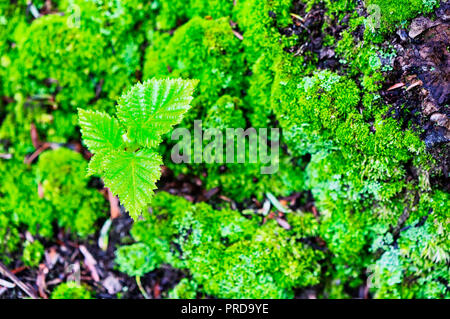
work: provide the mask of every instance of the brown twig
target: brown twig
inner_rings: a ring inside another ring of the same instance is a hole
[[[24,283],[18,278],[4,265],[0,262],[0,273],[5,276],[9,278],[11,280],[20,288],[30,297],[33,299],[37,299],[39,298],[31,287]]]
[[[120,215],[120,210],[118,197],[113,195],[109,188],[105,188],[107,189],[108,198],[110,205],[110,213],[111,219],[114,219],[119,217]]]
[[[29,165],[45,150],[51,147],[49,143],[44,143],[33,153],[28,157],[25,158],[24,163],[28,165]]]

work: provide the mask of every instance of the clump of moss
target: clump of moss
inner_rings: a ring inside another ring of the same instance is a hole
[[[99,73],[104,66],[99,63],[92,63],[93,59],[103,55],[103,45],[101,36],[93,34],[86,30],[81,30],[77,28],[70,28],[67,23],[67,18],[56,15],[49,15],[35,20],[31,25],[22,39],[18,44],[19,55],[16,67],[20,70],[17,74],[17,84],[16,90],[40,96],[44,99],[55,94],[55,101],[62,108],[66,110],[74,109],[78,105],[87,104],[95,95],[96,77],[99,82]],[[42,61],[46,61],[44,68],[42,65]]]
[[[75,282],[68,282],[58,285],[52,292],[50,298],[53,299],[93,299],[92,293],[86,287]]]
[[[155,3],[136,0],[110,1],[104,1],[64,0],[59,2],[59,8],[64,11],[65,15],[69,21],[76,22],[81,30],[88,30],[95,34],[100,34],[102,38],[107,44],[104,48],[104,55],[100,58],[105,61],[105,65],[112,65],[115,67],[106,69],[107,75],[102,78],[103,82],[102,88],[109,98],[115,101],[117,97],[113,96],[120,94],[123,89],[123,85],[129,85],[132,81],[141,71],[141,63],[147,30],[155,28]],[[79,17],[75,17],[78,13]]]
[[[239,21],[239,26],[243,31],[243,43],[245,50],[246,59],[252,64],[263,55],[272,63],[275,59],[276,55],[282,54],[283,46],[279,45],[285,37],[280,34],[279,29],[291,23],[290,11],[292,6],[292,0],[286,0],[263,1],[255,0],[246,0],[237,2],[233,12],[236,21]]]
[[[139,242],[147,244],[154,253],[158,255],[166,262],[177,268],[186,269],[204,293],[223,298],[276,298],[292,296],[292,289],[315,284],[319,281],[318,277],[320,269],[318,262],[323,256],[321,252],[313,249],[299,241],[307,228],[302,227],[314,221],[306,215],[292,213],[292,224],[296,226],[294,231],[286,231],[273,222],[260,226],[255,219],[247,219],[235,211],[225,209],[215,212],[209,205],[203,204],[192,205],[183,199],[164,193],[159,193],[152,203],[153,213],[148,216],[148,220],[139,222],[133,226],[132,235]],[[308,228],[308,235],[314,234],[314,228]]]
[[[148,246],[142,243],[137,243],[132,245],[124,246],[119,247],[116,252],[116,262],[119,267],[119,270],[131,276],[141,276],[145,274],[154,270],[158,265],[158,261],[155,255]]]
[[[402,213],[402,209],[412,198],[404,195],[422,186],[418,184],[405,181],[408,168],[412,161],[418,167],[426,168],[428,161],[423,142],[420,141],[418,134],[408,130],[402,130],[395,119],[385,117],[386,107],[369,110],[361,110],[360,89],[353,79],[326,70],[298,79],[296,74],[281,66],[277,75],[272,98],[273,107],[284,130],[284,138],[293,155],[309,158],[305,169],[306,173],[305,179],[306,187],[311,190],[317,206],[321,212],[321,237],[327,242],[327,246],[334,255],[331,259],[331,277],[341,285],[355,287],[362,283],[361,272],[373,262],[371,254],[367,253],[367,244],[374,240],[381,228],[385,232],[391,227],[395,226]],[[385,209],[391,212],[391,217],[381,221],[377,213],[367,214],[374,207],[385,207],[388,202],[390,207]],[[328,292],[342,295],[334,283]]]
[[[39,159],[37,170],[37,181],[41,183],[44,196],[44,200],[48,201],[53,208],[59,225],[63,227],[71,229],[79,235],[84,236],[91,234],[95,231],[95,223],[105,210],[104,201],[100,193],[87,189],[88,184],[87,169],[87,163],[80,154],[65,148],[60,148],[56,150],[43,153]]]
[[[435,191],[428,194],[424,192],[416,210],[412,211],[407,223],[400,229],[399,234],[387,232],[377,238],[371,247],[372,251],[381,252],[381,256],[368,268],[370,287],[376,298],[448,298],[450,294],[448,283],[450,279],[448,268],[450,257],[448,250],[450,243],[448,235],[449,231],[450,219],[448,215],[448,208],[449,194],[441,191]]]
[[[32,242],[27,241],[24,245],[24,249],[23,252],[22,259],[25,265],[31,267],[36,267],[39,263],[44,255],[44,248],[42,244],[37,240],[35,240]]]
[[[9,94],[4,93],[7,92],[14,93],[8,89],[11,84],[9,71],[13,65],[15,59],[17,55],[17,50],[13,43],[22,36],[27,25],[26,8],[26,3],[20,3],[12,4],[8,2],[2,2],[0,5],[0,70],[0,91],[5,96],[12,96]],[[4,101],[0,101],[1,106]],[[0,112],[3,111],[1,107],[0,108]]]
[[[19,248],[20,242],[19,232],[14,222],[10,220],[9,216],[8,216],[1,212],[0,215],[0,260],[7,264],[12,261],[11,260],[7,253],[11,253],[15,251]]]
[[[383,117],[380,111],[372,122],[367,122],[359,110],[359,89],[353,81],[328,71],[321,71],[310,77],[305,77],[300,81],[289,78],[280,78],[274,100],[274,108],[281,123],[286,132],[285,137],[291,151],[297,155],[311,154],[311,160],[306,169],[309,179],[309,186],[318,200],[327,198],[332,202],[339,197],[354,199],[365,194],[380,199],[387,199],[399,192],[406,185],[401,181],[405,173],[403,166],[410,160],[423,152],[424,146],[417,135],[409,131],[402,131],[393,119]]]
[[[223,130],[227,128],[242,128],[246,127],[245,119],[243,114],[242,107],[242,101],[236,97],[232,97],[228,95],[222,95],[212,107],[207,110],[207,114],[205,119],[204,124],[206,128],[216,128],[220,130]]]
[[[50,237],[53,233],[53,229],[52,225],[53,219],[51,206],[39,198],[38,191],[38,185],[35,180],[35,175],[32,170],[20,162],[12,161],[5,163],[0,161],[0,169],[6,172],[13,172],[12,174],[3,174],[2,182],[0,189],[1,194],[0,198],[1,206],[0,211],[2,215],[7,217],[10,221],[10,227],[19,227],[20,224],[26,225],[27,229],[34,235],[39,234],[44,237]]]
[[[197,16],[204,18],[205,17],[210,17],[213,19],[229,16],[231,15],[233,4],[231,1],[215,0],[166,0],[158,2],[158,13],[156,19],[156,28],[163,30],[168,30],[172,29],[182,22]]]
[[[213,105],[221,95],[228,94],[235,96],[239,96],[244,70],[244,62],[242,57],[240,41],[234,35],[227,19],[208,20],[196,17],[176,30],[170,39],[164,37],[168,41],[163,54],[155,54],[160,48],[151,47],[146,54],[146,60],[144,68],[144,78],[172,76],[170,77],[194,78],[200,80],[197,90],[197,96],[193,102],[193,109],[188,114],[185,124],[205,115],[207,109]]]

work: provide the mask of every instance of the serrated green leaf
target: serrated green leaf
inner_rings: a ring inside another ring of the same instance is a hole
[[[103,164],[105,186],[109,187],[112,193],[119,196],[120,201],[129,212],[131,217],[136,220],[150,201],[154,193],[153,190],[156,189],[156,181],[160,178],[161,172],[160,166],[163,164],[161,158],[157,153],[150,150],[143,149],[133,153],[122,150],[117,150],[111,153],[105,160]]]
[[[80,123],[83,141],[91,152],[96,153],[118,148],[123,144],[122,135],[125,133],[117,120],[105,113],[99,112],[89,111],[78,109],[79,125]]]
[[[88,164],[88,171],[87,175],[89,176],[96,175],[102,175],[103,171],[103,167],[102,166],[104,161],[104,157],[105,155],[101,152],[99,152],[95,154],[91,158]]]
[[[117,109],[117,116],[125,125],[128,129],[128,136],[135,139],[141,145],[147,147],[156,147],[161,141],[161,136],[169,131],[175,125],[181,122],[184,113],[190,108],[190,104],[195,87],[199,81],[193,80],[169,79],[152,79],[140,84],[136,85],[119,99]]]

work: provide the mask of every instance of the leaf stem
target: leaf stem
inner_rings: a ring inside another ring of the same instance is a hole
[[[136,282],[142,295],[143,295],[145,299],[149,299],[149,297],[144,288],[142,285],[141,280],[141,276],[137,276],[135,277],[136,281]]]

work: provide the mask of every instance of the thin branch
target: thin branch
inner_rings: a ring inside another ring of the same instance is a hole
[[[31,287],[24,283],[18,278],[10,271],[9,271],[7,267],[0,262],[0,273],[5,276],[9,278],[11,280],[20,288],[30,297],[33,299],[39,299],[39,298]]]

